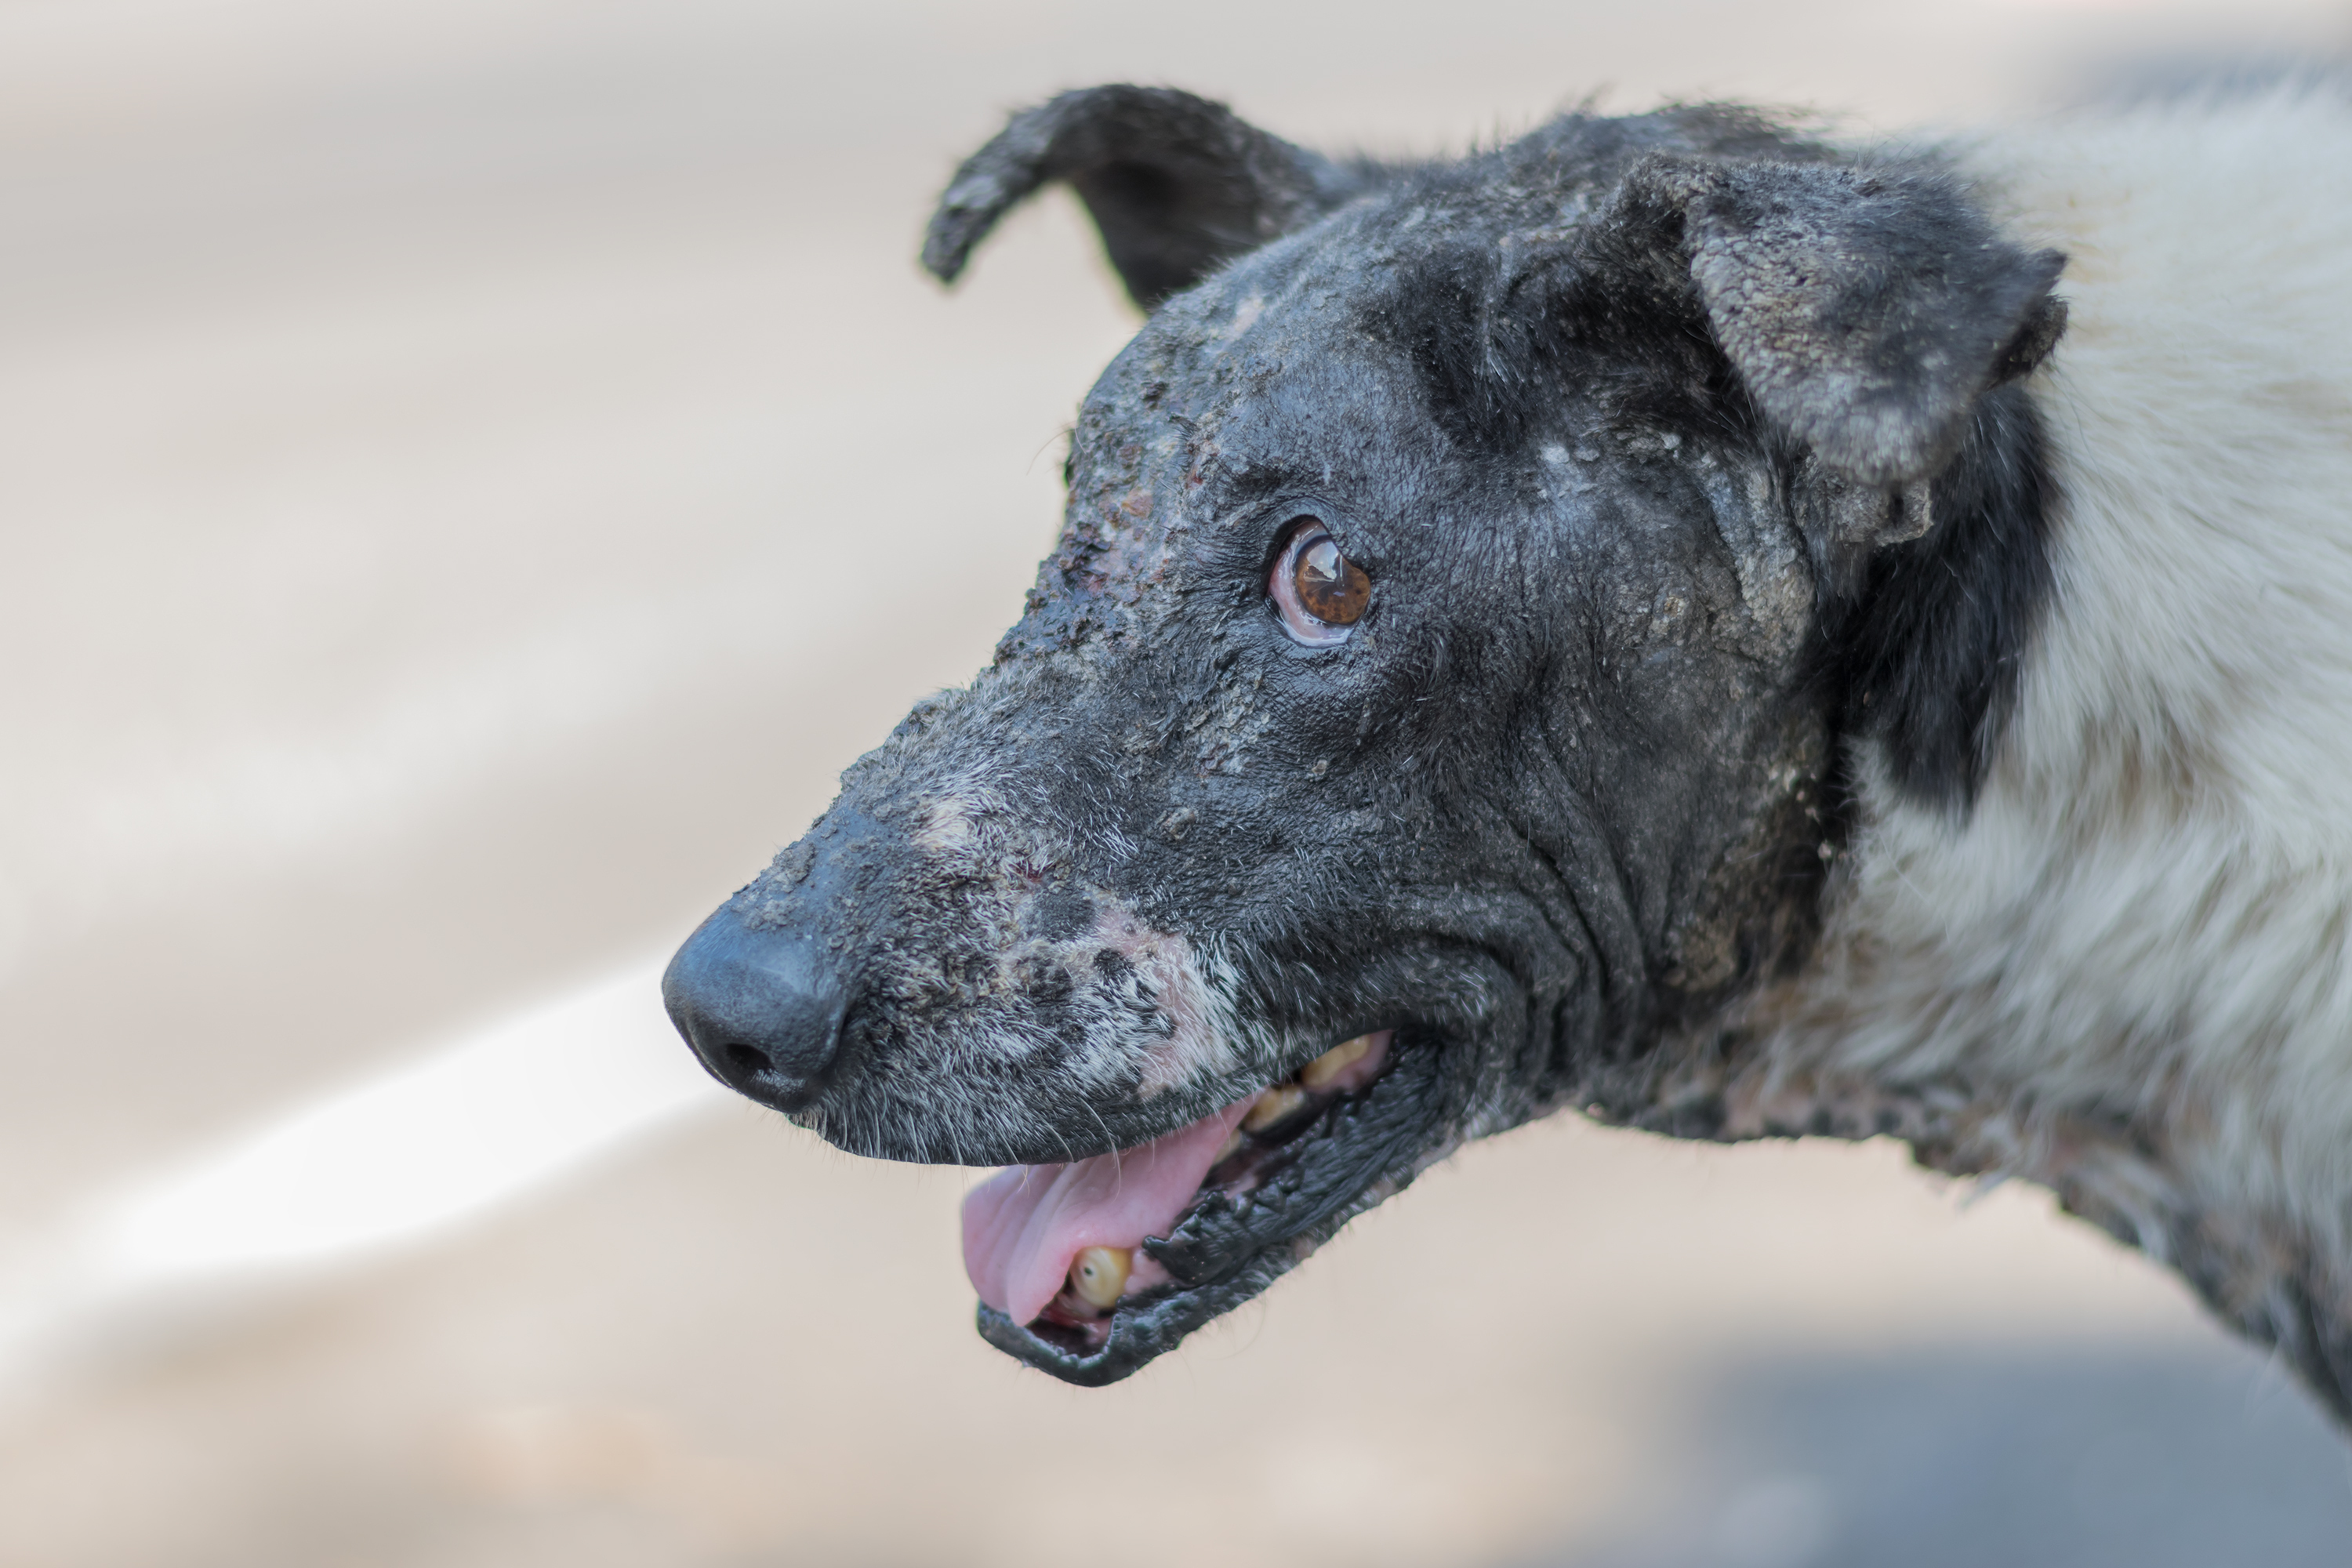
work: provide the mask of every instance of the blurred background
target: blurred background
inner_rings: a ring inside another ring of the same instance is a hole
[[[919,696],[980,667],[1057,526],[1062,428],[1135,321],[1073,204],[1057,192],[1013,218],[951,297],[913,266],[930,198],[1005,113],[1067,86],[1134,79],[1216,94],[1274,132],[1329,149],[1433,153],[1526,128],[1568,100],[1736,96],[1837,112],[1858,131],[2033,115],[2104,87],[2335,55],[2352,16],[2302,0],[1661,1],[814,5],[771,0],[0,0],[0,1564],[65,1568],[682,1564],[1594,1564],[1601,1568],[2342,1563],[2352,1530],[2347,1451],[2282,1370],[2208,1324],[2173,1279],[2016,1188],[1979,1194],[1916,1173],[1886,1144],[1699,1149],[1556,1121],[1475,1149],[1356,1227],[1265,1300],[1123,1386],[1082,1394],[1016,1368],[973,1336],[953,1216],[971,1173],[855,1163],[706,1084],[661,1020],[652,979],[671,946],[824,805],[835,774]]]

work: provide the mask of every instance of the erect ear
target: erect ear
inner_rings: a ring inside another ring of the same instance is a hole
[[[1821,163],[1708,164],[1659,157],[1636,167],[1623,195],[1629,211],[1675,228],[1701,307],[1717,342],[1765,419],[1806,446],[1832,476],[1870,491],[1906,490],[1896,510],[1926,528],[1924,482],[1958,451],[1981,394],[2035,367],[2063,331],[2065,306],[2050,292],[2066,259],[2055,250],[2028,251],[2002,238],[1951,175],[1916,165],[1853,168]]]
[[[929,224],[921,260],[943,282],[959,276],[971,250],[1010,208],[1052,180],[1066,181],[1084,200],[1132,298],[1148,310],[1222,263],[1337,206],[1367,184],[1366,171],[1344,167],[1252,127],[1223,106],[1175,89],[1112,85],[1069,92],[1020,114],[960,168]]]

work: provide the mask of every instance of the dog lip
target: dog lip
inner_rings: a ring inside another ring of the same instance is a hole
[[[1326,1124],[1296,1141],[1297,1152],[1242,1202],[1214,1188],[1204,1189],[1167,1237],[1146,1237],[1141,1249],[1168,1268],[1171,1282],[1129,1295],[1104,1319],[1078,1327],[1042,1318],[1025,1325],[984,1302],[978,1305],[976,1326],[983,1340],[1024,1363],[1076,1386],[1100,1386],[1122,1380],[1181,1342],[1186,1336],[1253,1298],[1310,1255],[1349,1221],[1398,1192],[1430,1161],[1420,1134],[1429,1124],[1440,1051],[1427,1046],[1393,1051],[1388,1068],[1359,1093],[1326,1108]],[[1335,1185],[1330,1177],[1352,1171],[1354,1178]]]

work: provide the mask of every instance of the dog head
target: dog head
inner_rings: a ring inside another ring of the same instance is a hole
[[[2058,258],[2002,241],[1951,176],[1927,163],[1858,164],[1739,112],[1694,109],[1615,121],[1574,116],[1467,161],[1416,168],[1326,161],[1181,92],[1107,87],[1023,114],[958,174],[933,224],[925,260],[947,279],[1003,212],[1050,179],[1076,187],[1148,321],[1085,401],[1072,442],[1066,530],[988,670],[923,704],[845,775],[835,806],[688,942],[665,985],[673,1017],[715,1075],[851,1152],[888,1159],[1032,1166],[982,1194],[966,1228],[986,1333],[1021,1357],[1079,1383],[1119,1377],[1256,1290],[1454,1147],[1561,1106],[1631,1106],[1650,1093],[1659,1039],[1698,1027],[1804,958],[1837,826],[1832,774],[1842,732],[1867,725],[1915,790],[1966,793],[1999,682],[1915,679],[1921,637],[1965,665],[1987,635],[1895,568],[1988,545],[1973,519],[2005,484],[2032,412],[2004,386],[2055,340]],[[1112,1249],[1109,1291],[1061,1285],[1090,1247]]]

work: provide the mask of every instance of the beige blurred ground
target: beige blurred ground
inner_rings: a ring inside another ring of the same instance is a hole
[[[1459,146],[1600,88],[1616,106],[1717,93],[1822,107],[1881,127],[2027,112],[2113,65],[2336,47],[2344,18],[2321,5],[1400,4],[822,7],[742,0],[0,1],[0,1225],[21,1235],[106,1184],[674,941],[824,805],[835,773],[919,695],[980,665],[1056,522],[1059,430],[1131,323],[1075,212],[1057,196],[1015,220],[948,299],[910,261],[929,198],[1004,111],[1063,86],[1129,78],[1195,87],[1297,139],[1392,151]],[[1684,1528],[1677,1563],[1826,1563],[1832,1533],[1709,1532],[1708,1511],[1779,1497],[1707,1470],[1709,1401],[1742,1366],[1915,1366],[2219,1368],[2222,1415],[2174,1413],[2190,1447],[2235,1420],[2352,1499],[2316,1422],[2256,1357],[2221,1344],[2168,1279],[2014,1191],[1965,1207],[1882,1146],[1692,1150],[1560,1122],[1477,1150],[1365,1223],[1261,1304],[1126,1386],[1089,1395],[1019,1371],[974,1339],[952,1237],[962,1174],[852,1163],[747,1108],[729,1110],[486,1225],[107,1366],[0,1429],[0,1566],[764,1563],[1474,1563],[1575,1560]],[[1990,1427],[2028,1451],[2049,1379],[1988,1376]]]

